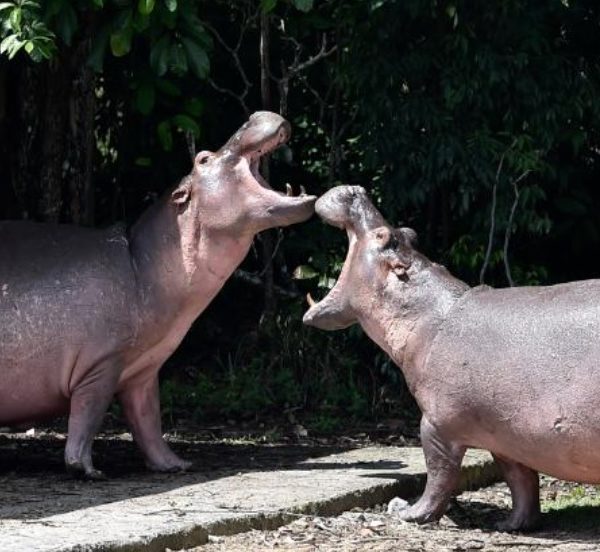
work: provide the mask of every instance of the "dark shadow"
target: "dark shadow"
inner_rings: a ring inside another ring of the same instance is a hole
[[[600,513],[600,507],[584,506],[572,506],[563,509],[542,514],[540,522],[536,529],[522,534],[529,537],[565,542],[600,542],[600,527],[598,523],[598,517]],[[452,502],[446,515],[461,529],[480,529],[486,532],[496,531],[497,524],[505,520],[509,516],[510,510],[496,505],[479,501],[469,501],[467,492]],[[536,546],[543,546],[543,542]]]
[[[64,440],[53,436],[44,436],[36,438],[17,438],[0,434],[0,519],[34,519],[130,498],[161,493],[181,487],[252,471],[332,469],[400,470],[405,464],[396,461],[366,462],[320,462],[300,463],[306,460],[343,452],[358,448],[352,445],[318,445],[231,444],[219,442],[177,442],[169,444],[179,455],[194,462],[194,468],[188,472],[176,474],[156,474],[147,471],[135,443],[117,436],[97,438],[94,445],[94,462],[108,477],[107,481],[91,482],[74,479],[66,473],[63,462]],[[399,478],[398,471],[390,478]]]

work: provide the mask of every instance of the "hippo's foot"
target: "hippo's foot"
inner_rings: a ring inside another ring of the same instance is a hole
[[[193,466],[192,462],[181,459],[173,453],[171,457],[167,459],[164,458],[157,462],[153,462],[150,460],[146,460],[146,465],[151,471],[165,473],[175,473],[187,471]]]
[[[513,508],[509,517],[497,525],[497,530],[508,532],[532,530],[537,526],[540,520],[539,482],[538,473],[524,465],[494,453],[494,459],[501,469],[511,492]]]
[[[513,512],[507,519],[497,524],[496,525],[495,529],[500,532],[527,532],[536,529],[539,525],[542,516],[539,513],[528,515],[523,512],[517,513]]]
[[[433,522],[439,520],[443,514],[443,510],[441,513],[439,508],[431,507],[420,500],[418,502],[411,506],[404,500],[398,497],[396,497],[389,502],[387,510],[388,514],[392,515],[404,521],[421,524]]]
[[[82,462],[72,462],[66,464],[67,471],[74,477],[86,480],[95,481],[99,481],[108,479],[102,470],[98,470],[92,467],[88,467],[84,466]]]

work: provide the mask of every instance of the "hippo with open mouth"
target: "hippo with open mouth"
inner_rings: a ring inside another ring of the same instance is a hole
[[[421,437],[428,475],[424,494],[414,505],[401,504],[398,514],[402,519],[422,523],[441,518],[458,483],[463,455],[468,447],[490,450],[506,479],[512,495],[513,507],[509,518],[499,526],[503,530],[524,530],[534,527],[540,516],[538,471],[561,479],[600,484],[600,279],[542,287],[519,287],[495,290],[486,286],[472,288],[415,250],[416,234],[409,228],[392,229],[370,201],[363,187],[343,186],[333,188],[316,202],[316,212],[324,221],[347,231],[350,246],[339,278],[329,294],[317,304],[309,297],[310,309],[304,314],[304,323],[326,330],[336,330],[358,322],[373,341],[386,351],[401,370],[422,412]]]
[[[104,230],[25,222],[0,222],[0,425],[20,424],[69,413],[65,460],[68,469],[91,479],[103,476],[92,466],[92,440],[114,395],[118,397],[134,438],[142,450],[148,467],[160,471],[178,471],[191,465],[173,453],[162,437],[157,373],[167,358],[172,354],[196,318],[204,310],[248,252],[256,233],[266,229],[305,221],[314,211],[315,196],[285,194],[272,190],[259,174],[259,159],[290,138],[290,123],[275,113],[257,112],[215,153],[204,151],[196,155],[192,172],[147,211],[128,233],[115,228]]]

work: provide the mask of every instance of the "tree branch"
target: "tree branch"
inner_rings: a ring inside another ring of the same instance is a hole
[[[511,209],[505,233],[503,251],[503,258],[506,276],[510,287],[514,287],[508,256],[509,243],[515,214],[520,197],[520,191],[518,185],[520,181],[527,177],[531,170],[527,170],[513,181],[512,184],[515,196]]]
[[[496,220],[497,192],[500,177],[503,167],[506,155],[516,144],[517,140],[515,139],[507,149],[503,153],[500,159],[497,169],[494,183],[492,191],[492,203],[490,217],[490,228],[488,236],[488,241],[485,258],[480,273],[480,285],[485,284],[485,274],[489,265],[493,244],[493,240],[495,232]]]

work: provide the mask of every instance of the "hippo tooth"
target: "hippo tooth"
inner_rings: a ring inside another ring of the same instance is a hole
[[[286,192],[287,196],[293,196],[293,191],[291,185],[288,183],[286,183]]]
[[[310,307],[312,307],[317,304],[316,303],[314,299],[312,297],[310,293],[307,293],[306,298],[308,303]]]
[[[306,191],[304,187],[304,186],[301,185],[300,188],[300,193],[301,191],[300,195],[302,196],[305,196],[306,195]]]

